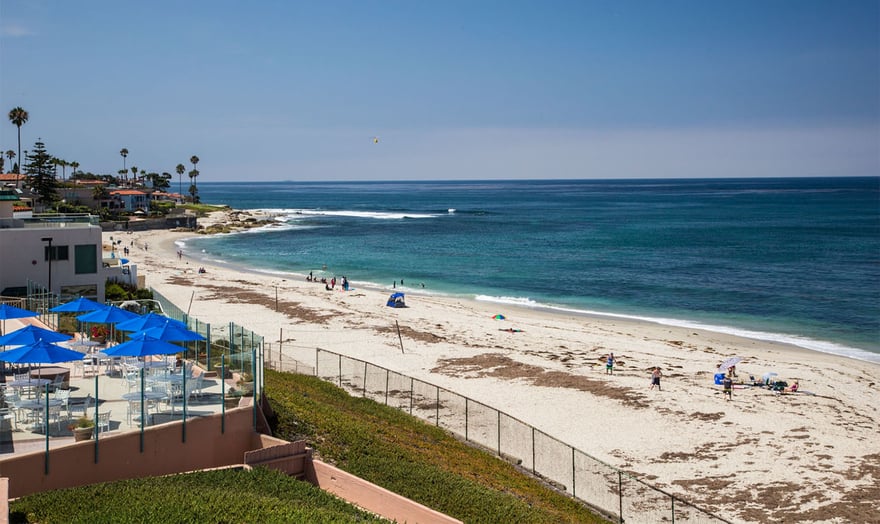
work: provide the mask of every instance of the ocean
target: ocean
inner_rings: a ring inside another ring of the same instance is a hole
[[[289,273],[346,276],[354,285],[463,297],[497,303],[501,313],[505,304],[587,314],[609,315],[705,329],[794,344],[810,349],[880,362],[880,177],[851,178],[449,181],[411,182],[284,182],[198,183],[201,201],[245,209],[272,210],[278,214],[278,225],[234,234],[192,238],[185,245],[190,254],[210,261],[275,274],[282,278]]]

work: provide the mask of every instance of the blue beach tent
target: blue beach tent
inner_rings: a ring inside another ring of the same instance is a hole
[[[405,294],[400,292],[391,294],[386,304],[388,307],[401,308],[406,307],[405,300]]]

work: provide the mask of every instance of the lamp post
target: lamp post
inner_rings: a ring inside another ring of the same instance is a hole
[[[52,292],[52,278],[51,263],[53,258],[52,245],[53,237],[42,237],[41,240],[48,243],[48,257],[47,255],[48,263],[48,290],[51,295]]]

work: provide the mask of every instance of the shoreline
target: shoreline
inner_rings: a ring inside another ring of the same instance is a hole
[[[407,309],[386,308],[387,290],[366,288],[355,280],[352,292],[325,291],[323,284],[215,265],[185,256],[178,261],[176,241],[196,233],[155,231],[129,234],[134,243],[150,242],[150,250],[134,248],[129,256],[148,283],[182,308],[194,297],[191,314],[204,322],[236,322],[261,335],[276,348],[280,339],[285,357],[313,363],[318,347],[373,363],[456,392],[500,410],[580,450],[729,519],[740,521],[788,520],[833,522],[870,521],[868,509],[880,502],[880,409],[877,402],[880,365],[781,343],[760,341],[691,327],[679,327],[620,318],[593,317],[407,291]],[[741,378],[773,371],[787,381],[799,380],[804,393],[779,395],[760,388],[737,390],[732,402],[725,402],[712,377],[722,359],[736,355],[745,358],[738,366]],[[649,390],[649,370],[656,365],[663,369],[662,391]],[[612,351],[620,364],[612,375],[606,375],[603,357]],[[404,352],[393,328],[396,322],[402,327]],[[223,220],[224,212],[217,212],[204,221]],[[209,271],[203,276],[195,271],[201,264]],[[504,314],[508,320],[493,320],[495,313]]]
[[[500,308],[513,308],[518,310],[547,313],[553,315],[571,315],[576,317],[626,321],[710,332],[753,340],[767,344],[779,344],[801,350],[825,354],[867,362],[880,364],[880,353],[836,342],[781,332],[764,331],[712,323],[705,321],[668,317],[655,317],[644,315],[586,310],[564,305],[537,303],[530,305],[518,300],[506,300],[502,297],[483,295],[464,295],[451,293],[433,292],[402,286],[394,289],[375,283],[361,284],[361,288],[383,293],[401,291],[413,296],[425,296],[456,300],[470,301]],[[204,265],[272,278],[305,279],[306,274],[291,271],[263,269],[232,262],[219,261],[189,253],[190,258]],[[196,233],[173,239],[174,251],[181,248],[178,242],[185,244],[187,240],[206,236]],[[240,230],[222,234],[240,234],[273,226],[264,225],[250,230]],[[275,210],[259,210],[264,218],[272,220]],[[242,213],[242,210],[229,209],[229,213]],[[246,210],[253,213],[257,210]]]

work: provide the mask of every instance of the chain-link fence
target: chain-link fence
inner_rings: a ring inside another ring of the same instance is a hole
[[[616,521],[631,523],[729,523],[729,521],[676,497],[559,440],[518,419],[482,403],[443,388],[364,361],[319,348],[315,349],[314,366],[283,357],[280,348],[266,342],[263,356],[266,367],[278,370],[313,375],[338,385],[354,396],[362,396],[409,413],[463,437],[466,441],[478,445],[523,468]]]

